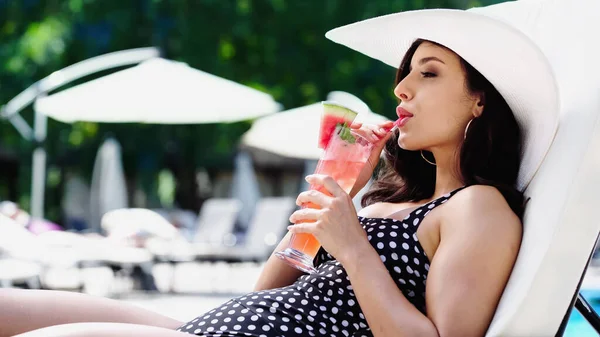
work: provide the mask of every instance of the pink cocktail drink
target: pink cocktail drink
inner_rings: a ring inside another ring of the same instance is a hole
[[[315,170],[315,174],[321,174],[331,176],[340,186],[346,193],[350,193],[371,152],[372,144],[357,135],[353,134],[348,128],[339,134],[336,132],[332,137],[324,153]],[[315,271],[312,261],[316,255],[321,245],[313,235],[309,234],[295,234],[291,237],[289,247],[282,252],[275,253],[276,255],[300,270],[310,273]],[[310,189],[316,189],[326,194],[330,194],[323,188],[310,185]],[[302,207],[319,208],[316,204],[308,203]]]
[[[330,160],[321,160],[315,172],[317,174],[322,174],[332,176],[344,190],[345,192],[350,193],[358,175],[364,166],[364,162],[353,162],[347,163],[342,167],[340,167],[340,161]],[[310,234],[299,233],[294,235],[290,242],[290,247],[313,257],[315,256],[320,247],[320,243]],[[319,208],[316,204],[308,203],[302,207]],[[324,194],[329,194],[326,190],[320,189]],[[310,186],[311,189],[319,189],[314,186]]]

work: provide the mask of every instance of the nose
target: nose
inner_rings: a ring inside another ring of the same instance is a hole
[[[400,99],[402,101],[408,101],[413,98],[413,96],[412,92],[409,88],[408,83],[408,76],[398,83],[394,89],[394,93],[396,97]]]

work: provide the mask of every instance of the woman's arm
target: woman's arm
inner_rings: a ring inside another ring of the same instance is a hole
[[[374,143],[374,147],[368,160],[368,164],[364,166],[349,195],[354,197],[366,184],[371,177],[375,166],[378,163],[381,152],[386,142],[393,134],[389,131],[393,126],[393,122],[388,121],[377,125],[358,123],[352,124],[353,130],[370,141]],[[254,290],[256,291],[281,287],[289,285],[296,281],[303,273],[287,264],[272,254],[268,260],[255,286]],[[291,235],[289,231],[276,248],[274,252],[287,248]]]
[[[273,254],[269,258],[265,265],[254,288],[255,291],[277,288],[290,285],[298,279],[298,278],[304,274],[299,270],[290,266]],[[283,250],[288,247],[289,241],[292,234],[288,232],[273,252],[277,252]]]
[[[431,265],[426,285],[426,303],[429,316],[442,336],[483,336],[488,329],[517,257],[521,243],[522,225],[519,219],[512,211],[499,191],[492,186],[470,186],[453,196],[461,207],[452,208],[452,215],[442,222],[440,228],[441,241]]]
[[[360,306],[371,330],[375,337],[422,336],[432,337],[438,335],[435,327],[431,321],[410,303],[398,288],[374,248],[367,242],[354,250],[353,256],[347,256],[347,262],[340,261],[345,268]]]
[[[375,337],[398,336],[437,336],[444,337],[461,336],[483,336],[491,321],[517,255],[521,238],[521,223],[508,206],[499,192],[495,188],[484,186],[472,186],[458,193],[451,200],[456,207],[451,208],[440,227],[441,241],[432,261],[426,285],[426,300],[428,316],[423,315],[406,299],[397,287],[374,249],[368,244],[362,244],[340,262],[344,265],[362,310]]]

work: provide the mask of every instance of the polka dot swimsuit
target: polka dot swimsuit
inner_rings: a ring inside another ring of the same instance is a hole
[[[235,298],[181,326],[176,330],[202,336],[240,336],[263,337],[298,336],[350,336],[355,337],[372,336],[345,270],[338,261],[321,248],[315,259],[316,273],[301,276],[294,284],[280,288],[255,292]],[[375,218],[359,217],[362,226],[366,231],[371,245],[375,248],[396,284],[405,296],[416,308],[425,314],[425,285],[430,262],[418,240],[416,233],[420,223],[431,210],[444,203],[462,187],[417,208],[402,220],[387,218]]]

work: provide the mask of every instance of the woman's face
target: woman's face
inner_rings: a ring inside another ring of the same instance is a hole
[[[394,88],[394,93],[401,101],[396,111],[400,120],[398,145],[405,150],[427,150],[456,148],[463,142],[466,125],[472,119],[480,115],[483,109],[483,103],[481,95],[468,93],[465,72],[458,56],[448,49],[441,47],[429,42],[423,42],[417,49],[411,61],[409,74]]]

